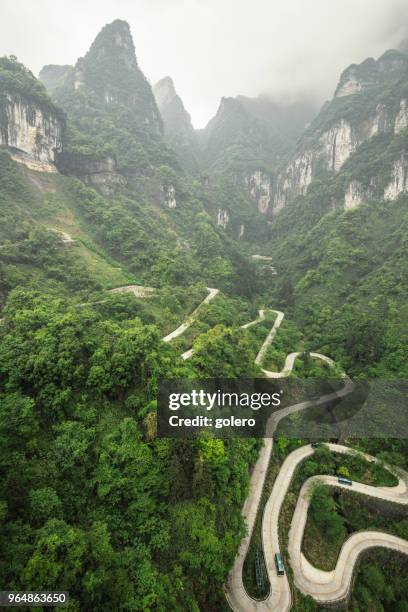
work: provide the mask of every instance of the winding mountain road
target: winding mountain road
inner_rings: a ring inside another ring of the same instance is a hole
[[[272,414],[267,423],[266,432],[269,437],[264,439],[264,445],[261,450],[250,479],[250,492],[242,510],[242,514],[247,526],[247,534],[241,542],[238,553],[228,579],[226,596],[231,609],[237,612],[255,611],[260,612],[271,611],[284,612],[290,609],[291,603],[291,594],[289,584],[286,576],[277,576],[274,560],[274,554],[279,551],[278,521],[279,513],[293,474],[284,463],[275,482],[272,492],[265,507],[262,526],[262,538],[266,565],[271,588],[268,598],[261,601],[254,600],[246,592],[243,581],[243,566],[249,547],[269,463],[273,448],[273,435],[280,421],[291,414],[305,409],[313,405],[324,404],[338,398],[343,397],[350,393],[354,387],[353,381],[344,376],[344,384],[341,389],[321,397],[317,400],[303,402],[282,409]],[[310,455],[313,452],[309,445]]]
[[[354,567],[360,554],[369,548],[378,547],[386,547],[408,555],[408,541],[389,534],[375,531],[361,531],[350,536],[342,546],[335,569],[329,572],[314,568],[303,554],[301,549],[312,489],[315,484],[320,483],[331,487],[350,488],[340,484],[335,476],[320,476],[310,477],[303,485],[298,498],[289,535],[288,551],[293,572],[295,585],[306,595],[310,595],[316,600],[323,603],[334,603],[345,599],[350,589]],[[351,491],[398,504],[408,505],[408,475],[400,469],[399,474],[398,485],[394,487],[376,487],[354,482]],[[299,463],[312,454],[313,450],[310,446],[298,449],[288,457],[283,467],[286,463],[291,478]],[[347,447],[335,444],[327,444],[331,451],[346,454],[357,452]],[[366,459],[372,462],[378,462],[376,458],[360,453]],[[384,466],[391,470],[391,466]]]
[[[344,385],[340,390],[321,397],[317,400],[307,401],[284,408],[272,414],[267,423],[266,438],[250,477],[250,491],[241,512],[247,526],[247,534],[242,540],[226,586],[226,597],[231,608],[236,612],[288,612],[291,606],[291,591],[287,576],[278,576],[275,567],[274,556],[279,550],[279,515],[295,471],[299,464],[314,452],[310,445],[297,449],[287,457],[280,470],[264,510],[262,525],[262,538],[266,567],[271,588],[268,597],[261,601],[252,599],[246,591],[243,582],[243,565],[248,551],[273,447],[273,435],[281,419],[312,406],[323,404],[344,396],[351,392],[354,386],[351,380],[343,373]],[[389,534],[373,531],[358,532],[349,537],[343,545],[335,569],[328,572],[313,567],[303,554],[301,548],[310,500],[310,492],[316,482],[332,487],[341,487],[336,477],[320,475],[309,479],[304,483],[300,492],[289,533],[288,550],[295,585],[300,591],[321,603],[333,603],[343,600],[350,590],[354,568],[362,552],[372,547],[385,547],[408,555],[408,541]],[[408,505],[408,475],[402,472],[397,487],[375,487],[353,482],[352,491],[390,502]],[[196,319],[200,308],[211,301],[219,293],[219,289],[207,288],[209,294],[180,326],[161,340],[167,343],[184,333]],[[284,318],[284,312],[274,310],[276,318],[255,359],[257,366],[262,364]],[[290,376],[300,352],[295,352],[287,355],[283,369],[278,372],[261,369],[266,378],[279,379]],[[136,295],[144,288],[150,295],[153,289],[133,286],[117,288],[113,292],[131,291]],[[258,318],[242,326],[241,329],[247,329],[265,320],[265,311],[260,309]],[[55,228],[47,228],[60,234],[63,243],[68,244],[75,242],[67,233]],[[352,449],[334,444],[326,444],[334,452],[351,453]],[[319,353],[310,353],[311,357],[333,365],[333,360]],[[194,352],[192,348],[181,355],[183,359],[190,359]],[[365,456],[370,461],[378,460]],[[4,248],[11,245],[0,245]]]
[[[283,463],[264,509],[262,525],[262,538],[266,568],[271,587],[268,597],[262,601],[252,599],[246,591],[243,582],[243,566],[249,547],[273,447],[273,435],[279,423],[283,418],[312,406],[325,404],[352,392],[354,383],[343,373],[343,386],[338,390],[320,397],[316,400],[306,401],[278,410],[268,419],[264,443],[250,477],[250,491],[241,512],[247,526],[247,534],[242,540],[226,585],[226,598],[233,612],[289,612],[292,602],[290,586],[286,575],[278,576],[275,565],[274,554],[280,550],[279,537],[279,515],[294,474],[298,466],[315,452],[310,445],[299,448],[290,454]],[[335,569],[330,573],[313,567],[303,554],[301,549],[310,501],[311,490],[316,482],[333,487],[343,487],[334,476],[319,475],[308,479],[303,485],[298,498],[289,533],[288,551],[295,585],[302,592],[313,597],[317,602],[330,604],[344,600],[350,591],[353,572],[359,557],[365,550],[375,547],[385,547],[408,555],[408,541],[389,534],[373,531],[358,532],[349,537],[343,545]],[[352,491],[390,502],[408,505],[408,474],[400,470],[398,485],[394,487],[375,487],[353,482]],[[207,288],[209,294],[182,325],[162,339],[168,343],[186,331],[196,319],[199,309],[214,298],[220,292],[216,289]],[[275,309],[276,318],[255,360],[258,365],[262,364],[269,348],[284,318],[284,313]],[[296,352],[287,355],[283,369],[278,372],[261,369],[266,377],[278,379],[288,377],[292,371],[296,360],[302,353]],[[331,452],[352,453],[357,451],[341,445],[326,443]],[[251,327],[265,320],[265,311],[260,309],[258,318],[241,326],[241,330]],[[332,359],[319,353],[310,353],[311,357],[321,360],[330,365],[334,364]],[[182,354],[183,359],[189,359],[193,354],[192,348]],[[376,458],[360,453],[368,460],[376,462]]]
[[[114,294],[117,293],[121,294],[125,293],[129,293],[133,294],[136,298],[144,298],[153,297],[156,291],[154,288],[140,285],[126,285],[128,286],[123,286],[108,290],[109,292]]]
[[[76,241],[66,232],[56,228],[48,227],[45,229],[47,229],[56,233],[60,236],[63,243],[67,245],[70,244],[74,244]]]
[[[248,323],[241,326],[240,328],[242,329],[246,329],[255,325],[265,319],[265,311],[263,310],[258,310],[259,314],[258,318]],[[185,360],[189,359],[193,356],[194,352],[194,348],[190,348],[190,349],[184,352],[181,356],[183,360]],[[197,308],[195,312],[197,312]],[[276,312],[278,311],[273,311]]]
[[[279,538],[279,514],[297,466],[315,451],[309,445],[292,452],[282,466],[265,507],[262,524],[262,538],[266,568],[271,588],[268,597],[261,601],[251,598],[245,589],[243,581],[243,566],[249,547],[273,446],[273,435],[281,419],[312,405],[320,405],[349,394],[355,388],[353,383],[343,372],[344,386],[339,390],[321,397],[317,400],[303,402],[280,410],[270,416],[267,425],[267,436],[250,478],[250,492],[242,511],[247,527],[247,534],[242,540],[226,586],[226,598],[233,612],[288,612],[291,607],[291,591],[287,576],[278,576],[273,555],[280,551]],[[305,595],[311,595],[317,602],[328,603],[344,600],[350,589],[354,568],[360,554],[367,549],[378,546],[385,547],[408,554],[408,541],[385,533],[370,531],[354,534],[344,543],[334,572],[324,572],[313,567],[307,560],[301,551],[304,529],[306,524],[310,490],[314,482],[318,481],[329,486],[341,486],[334,476],[317,476],[305,483],[299,497],[289,535],[289,553],[295,584]],[[372,487],[358,483],[353,484],[354,491],[397,503],[408,504],[408,477],[406,473],[395,488]],[[262,363],[284,317],[282,312],[276,311],[277,317],[256,358],[258,366]],[[283,378],[289,376],[300,353],[292,353],[287,356],[283,370],[279,372],[262,371],[269,378]],[[353,449],[333,444],[328,444],[329,449],[336,452],[351,453]],[[310,353],[312,357],[322,360],[330,365],[334,364],[332,359],[319,353]],[[263,318],[260,312],[260,318],[246,326],[254,324]],[[368,460],[378,461],[374,458],[365,456]]]
[[[166,336],[162,340],[165,342],[169,342],[183,333],[189,328],[196,319],[199,311],[204,305],[208,303],[219,293],[218,289],[211,288],[207,288],[208,294],[206,297],[199,305],[191,314],[183,324],[182,324],[175,330]]]

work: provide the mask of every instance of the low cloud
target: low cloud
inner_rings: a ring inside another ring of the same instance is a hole
[[[221,96],[234,96],[238,94],[253,96],[266,92],[275,99],[297,99],[306,95],[320,102],[331,97],[340,73],[348,64],[361,62],[368,56],[378,57],[388,48],[397,46],[406,36],[405,25],[407,19],[406,0],[246,0],[138,0],[98,0],[59,2],[52,0],[2,0],[0,7],[0,54],[14,54],[37,74],[44,63],[74,63],[79,56],[83,55],[102,26],[116,18],[125,19],[130,23],[140,65],[152,84],[166,74],[171,74],[196,127],[202,127],[216,111]]]

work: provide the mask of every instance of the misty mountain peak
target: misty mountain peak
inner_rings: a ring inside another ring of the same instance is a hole
[[[398,72],[402,70],[406,70],[408,66],[408,60],[405,54],[397,50],[388,50],[377,60],[378,68],[380,72],[388,72],[386,71]]]
[[[153,91],[159,108],[163,107],[172,102],[172,101],[177,95],[173,80],[170,76],[165,76],[156,83],[153,87]]]
[[[220,105],[217,112],[217,115],[221,115],[225,113],[225,112],[229,112],[233,110],[243,110],[243,108],[239,101],[235,98],[231,97],[222,97],[220,103]]]
[[[69,75],[66,81],[67,87],[76,90],[83,89],[89,93],[96,96],[100,103],[107,105],[122,105],[139,117],[139,124],[159,134],[162,130],[162,124],[151,87],[138,65],[135,52],[135,48],[129,25],[126,21],[116,20],[104,26],[91,45],[89,50],[83,58],[79,58],[74,68]]]
[[[198,164],[196,158],[198,145],[195,132],[191,122],[191,118],[175,88],[173,80],[170,76],[166,76],[156,83],[153,88],[153,92],[164,124],[164,129],[167,140],[178,155],[184,168],[195,174],[198,172]]]
[[[115,57],[125,62],[128,67],[136,67],[137,63],[134,44],[129,25],[127,22],[118,19],[109,24],[105,25],[99,33],[92,44],[87,56],[92,56],[99,60],[103,61],[107,58]]]
[[[173,130],[183,130],[192,131],[191,119],[189,114],[185,108],[182,100],[176,91],[172,77],[166,76],[156,83],[153,88],[153,92],[159,109],[165,124],[166,130],[168,133]]]
[[[60,65],[50,64],[44,66],[41,70],[39,74],[39,79],[45,86],[48,92],[51,93],[57,88],[62,85],[67,77],[72,71],[73,67],[69,65]]]
[[[359,93],[384,82],[394,80],[405,75],[408,70],[408,57],[403,53],[396,50],[388,50],[377,60],[370,58],[367,59],[360,64],[352,64],[342,73],[337,87],[335,93],[335,98],[338,98]]]
[[[237,118],[242,117],[250,117],[250,115],[245,109],[238,99],[233,97],[222,97],[215,116],[209,121],[205,129],[207,135],[211,133],[215,127],[226,121],[230,121],[233,117]]]

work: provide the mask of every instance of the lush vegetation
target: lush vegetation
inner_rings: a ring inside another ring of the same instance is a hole
[[[71,595],[70,609],[194,609],[216,609],[222,599],[222,585],[244,530],[240,510],[248,489],[248,465],[255,460],[258,444],[253,441],[203,439],[196,442],[154,439],[154,402],[157,377],[190,376],[192,366],[184,365],[174,350],[160,342],[157,327],[107,311],[103,316],[90,305],[79,308],[62,299],[19,289],[10,294],[0,329],[0,384],[2,391],[0,404],[2,541],[1,583],[17,589],[67,589]]]
[[[295,239],[293,229],[281,243],[274,242],[275,257],[286,262],[292,285],[290,310],[306,337],[310,339],[306,344],[307,349],[319,346],[321,351],[332,356],[350,373],[403,377],[406,375],[406,334],[408,318],[407,305],[407,226],[406,197],[402,197],[394,203],[372,202],[355,210],[328,212],[299,238]],[[315,192],[309,194],[304,202],[305,208],[301,213],[303,220],[307,215],[307,211],[311,209],[311,217],[319,211],[320,204],[327,196],[324,183],[315,186]],[[275,294],[278,300],[287,303],[288,288],[280,278]],[[279,223],[281,232],[284,225],[292,222],[295,210],[283,213]],[[302,207],[298,201],[298,211]]]
[[[291,519],[302,484],[310,477],[324,474],[342,476],[376,486],[393,486],[397,484],[396,478],[380,464],[371,464],[357,454],[343,455],[332,453],[323,445],[316,449],[312,457],[303,462],[296,472],[287,495],[282,511],[282,526],[280,531],[282,536],[283,550],[286,555],[287,537]],[[318,558],[316,566],[320,566],[328,553],[338,552],[338,546],[342,544],[346,536],[346,531],[342,518],[335,512],[336,506],[327,487],[321,486],[316,488],[310,511],[313,518],[308,519],[303,548],[307,557],[310,550],[314,553],[310,558],[313,563]],[[308,443],[304,439],[289,439],[282,436],[276,442],[276,450],[269,465],[266,480],[248,553],[244,567],[244,582],[248,591],[253,597],[262,599],[268,594],[270,587],[265,567],[262,560],[264,587],[260,590],[256,582],[255,567],[255,559],[257,551],[262,552],[262,519],[265,506],[282,463],[292,451]],[[320,539],[316,539],[315,521],[321,530]],[[295,606],[301,596],[296,590]],[[291,567],[287,559],[286,568]],[[364,524],[364,518],[360,524]]]
[[[380,464],[372,464],[355,454],[333,454],[323,445],[315,450],[313,456],[302,463],[295,474],[281,511],[281,517],[279,529],[281,545],[281,552],[286,556],[289,529],[300,490],[305,480],[315,475],[326,474],[349,477],[353,480],[376,486],[394,486],[397,482],[395,477]],[[307,554],[310,549],[314,559],[319,555],[319,566],[323,563],[324,555],[333,553],[335,542],[337,546],[348,535],[343,517],[336,512],[337,505],[327,488],[318,486],[315,490],[315,501],[310,513],[313,518],[309,517],[307,527],[309,531],[302,550]],[[346,609],[366,609],[360,592],[365,590],[365,597],[375,598],[374,592],[364,584],[363,573],[360,569],[353,591],[353,607],[348,605]],[[317,612],[319,608],[312,598],[303,596],[297,589],[293,589],[294,598],[293,602],[294,610],[299,611]],[[303,445],[305,441],[297,440],[288,441],[284,439],[278,445],[278,450],[281,460],[296,447]],[[321,548],[317,550],[318,541],[312,539],[310,528],[311,520],[314,526],[318,522],[322,535]],[[395,555],[385,553],[391,565],[395,564]],[[396,581],[394,585],[396,593],[403,592],[399,588]],[[365,516],[363,511],[359,529],[362,528]],[[286,557],[286,568],[290,568],[289,562]],[[378,515],[384,510],[378,508]],[[366,523],[363,528],[368,528]],[[375,571],[379,571],[378,565]],[[369,499],[367,506],[371,503]]]
[[[55,115],[64,120],[64,114],[61,110],[51,99],[47,93],[45,88],[23,64],[19,62],[15,56],[4,56],[0,58],[0,126],[4,127],[3,123],[4,117],[5,107],[7,103],[7,94],[18,99],[22,99],[32,107],[38,106],[46,113]]]
[[[356,612],[362,612],[368,609],[378,612],[404,612],[408,609],[406,595],[408,586],[407,581],[407,560],[405,556],[396,554],[391,557],[385,550],[376,550],[364,555],[356,577],[356,587],[351,600],[350,607]]]
[[[223,587],[245,529],[240,511],[248,492],[249,473],[259,451],[261,441],[232,439],[167,440],[156,437],[156,395],[158,378],[253,377],[260,375],[254,359],[276,315],[269,311],[264,321],[244,331],[239,327],[257,317],[258,308],[283,308],[287,317],[266,356],[265,367],[281,370],[288,352],[301,351],[294,374],[303,377],[327,377],[328,369],[310,358],[309,350],[330,355],[350,376],[397,378],[408,377],[407,196],[391,203],[380,200],[395,162],[408,152],[407,133],[379,135],[360,146],[336,176],[321,173],[304,196],[290,203],[270,226],[255,210],[242,189],[242,178],[257,168],[273,171],[292,145],[295,134],[261,118],[260,101],[227,99],[202,138],[206,141],[205,175],[187,176],[163,138],[161,120],[148,82],[138,67],[127,23],[117,21],[104,28],[84,58],[60,72],[51,102],[42,85],[13,57],[0,59],[0,125],[6,93],[67,120],[63,154],[57,160],[62,174],[36,174],[0,154],[0,540],[0,582],[11,589],[69,590],[71,610],[222,610],[225,606]],[[334,557],[347,533],[370,524],[407,536],[406,517],[387,526],[384,515],[345,495],[335,498],[321,488],[314,493],[305,547],[309,555]],[[360,563],[351,609],[405,610],[406,580],[394,556],[381,552]],[[366,95],[338,99],[326,107],[302,140],[308,143],[341,117],[357,125],[381,102],[391,113],[407,93],[405,70],[380,82],[377,67],[370,63],[360,68],[377,81]],[[297,472],[282,513],[281,535],[284,555],[288,526],[301,484],[314,474],[340,474],[377,485],[394,484],[394,478],[380,466],[370,465],[355,456],[331,456],[323,446]],[[282,437],[276,443],[245,569],[248,589],[257,597],[253,571],[256,551],[261,549],[260,524],[263,508],[284,457],[307,441]],[[347,441],[395,465],[407,467],[408,449],[405,440],[362,439]],[[177,326],[202,300],[209,285],[223,291],[204,308],[184,336],[167,345],[160,339]],[[348,212],[342,209],[345,190],[352,180],[371,190],[374,201]],[[109,294],[107,290],[125,284],[143,284],[157,288],[155,296],[140,300],[129,294]],[[249,257],[260,245],[279,263],[280,275],[273,277]],[[316,605],[295,592],[295,610],[315,610]],[[91,187],[94,173],[112,181],[107,192]],[[177,208],[168,209],[164,193],[171,187],[176,191]],[[215,223],[220,210],[231,215],[226,231]],[[70,232],[77,242],[65,248],[57,230]],[[179,354],[193,345],[192,359],[184,362]]]
[[[314,566],[329,571],[335,568],[341,547],[348,536],[358,531],[367,529],[389,533],[408,540],[408,520],[406,510],[397,504],[381,502],[376,502],[370,498],[366,499],[362,496],[349,491],[340,490],[334,492],[324,486],[319,486],[313,491],[303,543],[303,552]]]
[[[360,378],[383,378],[381,397],[393,397],[400,410],[405,411],[407,397],[398,393],[391,379],[405,379],[408,373],[407,334],[408,324],[407,295],[407,199],[404,193],[395,201],[383,201],[384,190],[390,183],[395,162],[405,159],[407,148],[407,131],[396,135],[389,131],[366,141],[350,156],[338,174],[320,173],[310,186],[307,195],[290,202],[270,227],[269,253],[275,263],[285,262],[286,275],[278,277],[269,294],[277,308],[281,307],[303,333],[298,339],[300,350],[316,350],[332,357],[347,372]],[[370,514],[359,504],[352,510],[342,497],[333,496],[323,488],[315,493],[303,549],[315,565],[322,566],[323,559],[329,559],[332,567],[347,533],[373,525],[406,537],[397,519],[394,532],[385,509]],[[377,80],[371,88],[361,94],[337,99],[325,106],[302,139],[304,146],[312,146],[315,139],[343,117],[357,127],[382,103],[390,114],[396,114],[407,87],[406,62],[399,73],[378,74],[378,67],[369,63],[360,69],[374,70],[375,74],[364,74],[364,78]],[[349,608],[355,610],[372,609],[379,610],[404,609],[404,591],[399,572],[394,577],[388,568],[399,565],[394,554],[383,552],[361,563]],[[366,438],[347,441],[395,465],[406,467],[407,447],[405,439]],[[365,203],[352,210],[344,210],[344,192],[353,180],[360,185]],[[314,603],[296,592],[295,609],[314,610]],[[279,338],[270,351],[271,366],[279,367]],[[370,405],[374,410],[381,401],[374,399]],[[296,501],[288,496],[287,508]],[[396,59],[392,54],[385,61]],[[365,418],[370,419],[368,406]],[[282,356],[288,350],[285,344]]]

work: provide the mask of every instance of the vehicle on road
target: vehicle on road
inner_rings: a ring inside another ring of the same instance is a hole
[[[345,485],[352,486],[353,483],[352,482],[350,479],[343,477],[338,477],[338,482],[341,484]]]
[[[312,442],[311,445],[312,448],[318,448],[322,446],[322,443],[320,442]]]
[[[285,574],[285,570],[281,554],[279,552],[275,554],[275,563],[278,576],[279,575],[281,575],[281,576]]]

